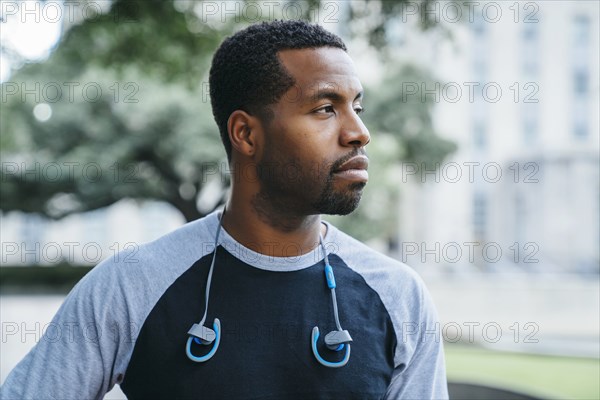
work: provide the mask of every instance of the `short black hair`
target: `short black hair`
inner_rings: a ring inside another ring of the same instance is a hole
[[[268,105],[276,103],[286,91],[296,83],[285,69],[276,54],[281,50],[329,47],[347,50],[342,39],[318,25],[299,20],[283,21],[277,20],[252,25],[238,32],[224,40],[213,57],[209,78],[209,85],[212,110],[229,160],[231,160],[231,147],[227,127],[228,117],[236,110],[243,110],[264,120],[269,117]]]

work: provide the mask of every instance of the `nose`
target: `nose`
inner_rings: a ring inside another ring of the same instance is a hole
[[[340,145],[347,147],[365,147],[370,141],[370,134],[368,130],[357,113],[353,109],[346,113],[345,114],[346,116],[343,121],[340,134]]]

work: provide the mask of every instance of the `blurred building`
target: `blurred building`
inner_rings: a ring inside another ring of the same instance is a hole
[[[47,219],[37,214],[29,214],[18,212],[0,213],[1,260],[0,265],[55,265],[61,263],[67,263],[75,265],[94,265],[107,258],[118,257],[121,250],[132,250],[133,258],[139,245],[157,238],[173,230],[185,222],[181,214],[170,205],[153,201],[139,202],[132,200],[122,200],[109,207],[89,212],[71,215],[57,221]]]
[[[403,168],[400,232],[404,260],[413,265],[426,264],[458,268],[470,263],[488,270],[599,272],[600,215],[599,156],[599,3],[584,1],[541,1],[524,3],[482,2],[478,8],[458,10],[462,16],[442,2],[430,10],[449,31],[452,40],[415,33],[411,30],[400,28],[400,39],[397,43],[400,62],[414,62],[430,71],[441,81],[438,87],[423,87],[413,95],[436,100],[434,117],[438,133],[458,144],[458,151],[441,165],[437,172],[425,171],[415,174],[411,168]],[[431,46],[433,38],[438,45]]]

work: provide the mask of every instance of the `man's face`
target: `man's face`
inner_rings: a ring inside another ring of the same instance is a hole
[[[367,170],[368,162],[364,148],[370,139],[369,133],[358,114],[362,109],[361,103],[363,90],[350,57],[341,49],[326,47],[315,49],[288,50],[278,53],[283,65],[297,82],[278,102],[270,107],[274,116],[264,127],[264,145],[258,163],[260,182],[259,198],[268,202],[282,211],[299,215],[322,214],[348,214],[357,207],[368,178]]]

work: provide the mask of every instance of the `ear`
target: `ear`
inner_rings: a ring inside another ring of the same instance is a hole
[[[230,140],[233,148],[231,149],[248,157],[252,157],[257,153],[260,136],[260,124],[258,118],[249,114],[242,110],[236,110],[229,116],[227,127]]]

